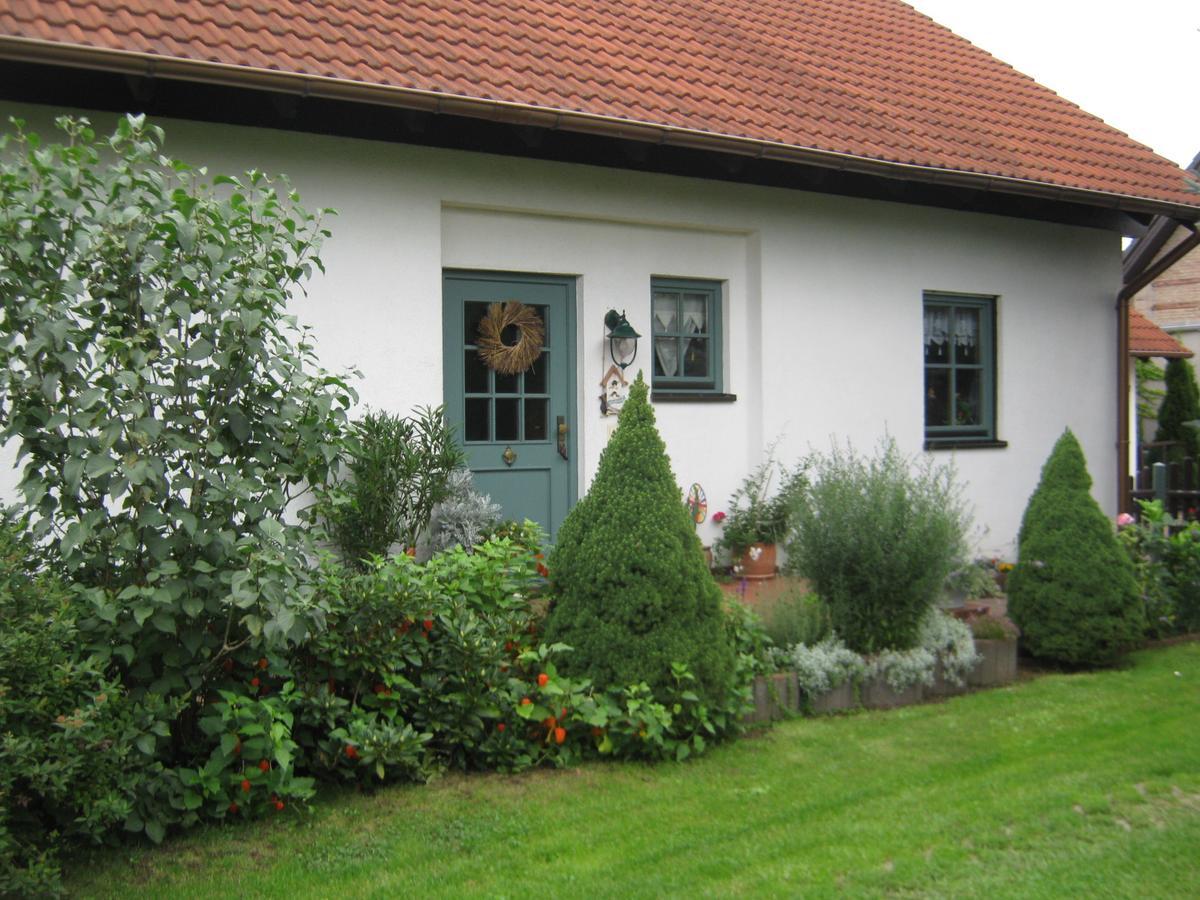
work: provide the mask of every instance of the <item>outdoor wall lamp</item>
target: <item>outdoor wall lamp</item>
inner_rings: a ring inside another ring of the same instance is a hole
[[[618,313],[615,309],[611,309],[605,314],[604,323],[608,330],[608,337],[612,361],[623,371],[636,359],[637,341],[641,336],[629,323],[624,312]]]

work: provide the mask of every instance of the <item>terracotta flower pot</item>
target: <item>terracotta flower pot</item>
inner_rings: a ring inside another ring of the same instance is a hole
[[[747,548],[740,558],[740,564],[742,571],[742,577],[752,580],[761,580],[774,578],[776,573],[776,544],[768,544],[756,543]]]

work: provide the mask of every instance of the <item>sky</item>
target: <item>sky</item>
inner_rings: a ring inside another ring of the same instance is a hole
[[[1109,0],[905,0],[921,12],[1172,161],[1186,167],[1200,150],[1200,0],[1141,0],[1131,3]]]

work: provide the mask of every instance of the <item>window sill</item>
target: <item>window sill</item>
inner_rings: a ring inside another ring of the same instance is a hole
[[[975,438],[926,440],[924,446],[925,451],[948,450],[1002,449],[1008,448],[1008,442],[999,440]]]
[[[737,396],[733,394],[704,391],[674,391],[652,390],[650,397],[651,403],[684,403],[689,402],[712,403],[731,403],[736,401]]]

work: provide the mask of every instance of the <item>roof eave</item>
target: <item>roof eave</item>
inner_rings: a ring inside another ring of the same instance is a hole
[[[164,56],[155,54],[0,35],[0,58],[23,62],[105,70],[134,76],[165,78],[403,108],[646,142],[800,164],[879,177],[1039,198],[1146,215],[1162,215],[1186,221],[1200,221],[1200,206],[1065,186],[1047,182],[895,162],[751,138],[733,136],[574,111],[384,85],[374,85],[343,79]]]

